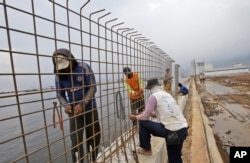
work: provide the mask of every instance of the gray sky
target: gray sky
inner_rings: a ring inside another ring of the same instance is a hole
[[[119,27],[132,28],[136,31],[152,41],[160,48],[167,53],[173,59],[185,69],[190,67],[191,60],[203,61],[214,64],[218,66],[230,66],[240,62],[250,67],[250,0],[91,0],[85,8],[84,15],[87,16],[92,12],[104,9],[106,10],[97,16],[96,19],[106,13],[111,12],[107,19],[119,18],[115,23],[123,22],[125,24]],[[33,23],[23,23],[23,19],[28,22],[29,18],[27,18],[22,15],[13,13],[13,19],[9,18],[10,24],[15,24],[22,29],[28,29]],[[52,9],[50,3],[41,1],[34,0],[36,5],[40,3],[39,8],[35,8],[37,13],[46,13],[50,19],[52,15]],[[30,0],[17,1],[15,0],[7,0],[8,3],[16,5],[22,9],[30,8]],[[69,0],[69,7],[78,12],[80,8],[87,0]],[[48,36],[51,32],[46,29],[53,29],[52,24],[48,25],[41,21],[43,25],[37,27],[38,32]],[[55,1],[61,3],[65,6],[65,0],[57,0]],[[1,41],[1,46],[6,47],[7,45],[5,41]],[[0,19],[0,24],[4,24],[4,19]],[[66,23],[65,19],[61,22]],[[47,51],[53,51],[51,48]],[[32,45],[27,48],[30,49]],[[57,17],[63,19],[63,17]],[[16,37],[20,38],[21,36]]]
[[[101,9],[103,8],[109,11],[121,21],[125,23],[129,28],[133,28],[155,43],[163,50],[171,56],[176,62],[184,67],[190,67],[191,60],[195,59],[198,61],[205,61],[205,63],[211,63],[218,67],[231,66],[237,63],[242,63],[250,67],[250,0],[101,0],[92,0],[88,5]]]
[[[145,37],[153,42],[173,59],[174,59],[176,64],[180,64],[183,71],[187,71],[188,75],[190,72],[192,60],[201,61],[212,64],[216,67],[228,67],[240,63],[250,67],[250,0],[91,0],[88,5],[84,8],[83,15],[88,16],[92,12],[105,9],[102,13],[96,15],[91,19],[96,20],[105,13],[111,12],[111,14],[100,23],[104,24],[109,19],[119,18],[114,24],[125,22],[120,28],[133,28]],[[10,27],[17,28],[24,31],[33,32],[32,17],[26,14],[18,13],[14,10],[8,9],[8,19]],[[12,32],[12,50],[34,53],[35,49],[35,43],[32,37],[25,36],[19,33]],[[35,56],[21,56],[15,55],[15,73],[37,73],[37,69]],[[53,19],[53,12],[51,3],[47,1],[34,0],[36,8],[35,9],[37,14],[49,19]],[[37,19],[37,33],[45,36],[54,37],[53,24]],[[39,53],[51,55],[54,50],[53,41],[39,39]],[[9,53],[0,52],[0,72],[6,73],[11,72]],[[26,0],[19,1],[15,0],[8,0],[7,3],[21,9],[31,11],[31,0]],[[40,65],[41,72],[47,73],[51,73],[53,69],[51,62],[51,58],[45,57],[40,59],[43,64]],[[6,49],[8,48],[6,31],[0,28],[0,49]],[[86,0],[69,0],[69,8],[77,12]],[[12,76],[1,76],[1,82],[12,86]],[[65,11],[60,10],[57,18],[61,23],[66,23],[65,15]],[[19,76],[16,82],[26,84],[30,76]],[[0,26],[5,26],[3,7],[1,5],[0,12]],[[55,79],[51,77],[43,77],[46,78],[46,85],[53,85]],[[72,32],[72,39],[80,40],[79,35]],[[34,82],[27,85],[35,88],[38,86],[33,84],[38,82],[38,76]],[[76,21],[70,22],[79,27],[79,17]],[[64,7],[66,0],[56,0],[56,2],[62,3]],[[61,39],[67,39],[67,35],[57,35]],[[64,29],[58,28],[59,33],[66,33]],[[11,90],[7,86],[1,89]],[[60,47],[68,46],[61,43]],[[72,16],[71,20],[75,20]],[[76,51],[81,49],[73,49]],[[0,0],[1,4],[4,1]]]

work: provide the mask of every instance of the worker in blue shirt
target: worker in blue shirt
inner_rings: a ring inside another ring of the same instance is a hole
[[[180,83],[178,83],[178,85],[180,88],[178,92],[179,95],[187,95],[189,92],[188,88]]]
[[[70,136],[72,144],[71,153],[72,151],[72,158],[73,162],[77,162],[77,160],[82,163],[84,162],[84,158],[83,137],[84,129],[86,129],[87,149],[88,154],[91,152],[91,158],[94,163],[95,158],[96,159],[100,142],[101,133],[100,132],[100,126],[98,118],[97,106],[95,97],[96,89],[96,84],[95,77],[91,68],[89,65],[83,62],[78,62],[74,57],[69,50],[65,49],[57,49],[53,54],[54,73],[56,74],[55,81],[57,96],[60,103],[65,109],[65,113],[69,114],[70,130]]]

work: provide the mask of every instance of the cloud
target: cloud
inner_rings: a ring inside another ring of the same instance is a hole
[[[160,7],[160,2],[149,2],[148,4],[150,14],[151,13],[152,13]]]
[[[10,57],[9,53],[1,52],[0,53],[1,58],[0,61],[0,65],[10,65]]]
[[[250,55],[250,9],[250,0],[208,0],[163,0],[91,0],[83,11],[84,16],[89,16],[90,13],[103,9],[106,10],[100,14],[95,15],[93,19],[97,20],[97,17],[106,13],[111,12],[109,16],[105,17],[102,23],[115,18],[119,19],[114,23],[126,22],[120,27],[133,28],[147,38],[154,42],[160,48],[170,55],[171,58],[177,62],[174,63],[190,68],[190,64],[193,59],[209,61],[214,61],[230,59],[236,56]],[[37,11],[38,14],[47,18],[51,18],[52,6],[49,2],[44,3],[40,2],[35,2],[35,6],[42,6]],[[78,0],[70,1],[69,4],[72,9],[79,12],[84,2]],[[37,27],[39,34],[44,34],[40,27],[48,28],[54,24],[43,24],[42,26]],[[20,2],[14,2],[22,8],[31,8]],[[41,53],[50,55],[51,49],[45,48]],[[53,31],[46,30],[46,35],[53,35]],[[15,43],[14,43],[16,49],[23,44]],[[79,42],[79,37],[73,37],[74,41]],[[21,22],[12,19],[12,24]],[[45,45],[39,39],[39,46]],[[2,36],[7,34],[0,31]],[[5,22],[0,21],[1,25]],[[24,23],[22,27],[26,28]]]

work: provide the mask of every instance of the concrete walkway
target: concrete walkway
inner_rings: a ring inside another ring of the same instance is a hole
[[[193,79],[191,85],[190,89],[192,89],[191,93],[192,109],[192,128],[191,159],[191,163],[201,162],[204,163],[223,163],[223,160],[219,152],[213,132],[212,128],[209,125],[209,121],[205,114],[204,113],[204,109],[199,95],[196,89]]]
[[[210,161],[208,152],[207,147],[207,141],[205,132],[204,125],[202,117],[201,108],[201,104],[199,98],[199,96],[196,90],[194,82],[192,81],[190,90],[191,89],[193,89],[189,92],[191,92],[190,97],[191,95],[192,109],[192,114],[193,112],[192,119],[192,135],[191,154],[191,162],[196,163],[209,163]]]

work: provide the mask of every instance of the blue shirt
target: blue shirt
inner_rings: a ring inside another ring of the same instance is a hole
[[[182,86],[179,91],[179,93],[188,94],[189,92],[188,88],[184,86]]]
[[[61,104],[65,105],[70,104],[74,109],[74,106],[80,103],[82,104],[83,108],[85,108],[85,110],[89,110],[96,107],[96,101],[95,97],[96,89],[96,83],[94,75],[92,70],[88,64],[84,63],[78,63],[78,67],[77,65],[72,71],[72,77],[71,75],[65,76],[67,77],[63,80],[58,80],[60,79],[56,76],[55,82],[57,93],[58,100],[59,100]],[[66,95],[67,92],[67,97]]]

